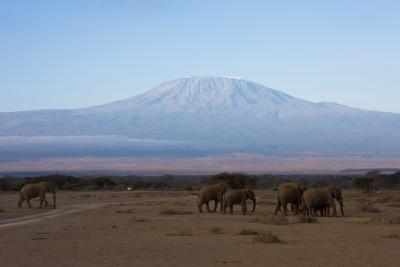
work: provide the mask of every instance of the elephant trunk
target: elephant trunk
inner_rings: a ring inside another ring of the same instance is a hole
[[[254,198],[253,200],[252,198],[253,204],[253,208],[252,212],[254,212],[256,207],[256,198]]]

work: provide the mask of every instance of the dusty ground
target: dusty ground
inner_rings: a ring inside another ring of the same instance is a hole
[[[271,216],[274,208],[274,193],[270,191],[257,191],[258,203],[256,214],[240,215],[238,206],[235,215],[222,215],[218,213],[208,213],[198,214],[196,206],[196,197],[190,192],[65,192],[59,193],[57,209],[16,209],[18,195],[5,193],[0,194],[0,266],[263,266],[400,266],[400,192],[381,192],[368,196],[353,191],[344,191],[346,217],[328,218],[318,217],[316,223],[299,223],[299,217],[292,215],[285,218]],[[38,207],[38,201],[32,201],[33,206]]]

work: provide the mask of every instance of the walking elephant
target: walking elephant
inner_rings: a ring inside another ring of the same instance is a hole
[[[333,216],[336,216],[336,208],[334,200],[331,194],[327,193],[324,189],[317,188],[313,188],[305,191],[303,195],[302,204],[302,208],[303,214],[309,214],[313,216],[317,216],[317,211],[320,211],[322,216],[329,213],[329,209],[332,208],[333,210]]]
[[[54,186],[47,182],[41,182],[39,183],[29,183],[24,185],[20,191],[20,196],[18,204],[18,208],[21,208],[21,205],[23,201],[27,201],[29,209],[30,208],[32,208],[30,201],[30,199],[37,197],[41,198],[40,199],[40,208],[42,208],[44,202],[46,208],[48,206],[48,202],[45,195],[48,191],[53,193],[53,207],[56,208],[56,196]]]
[[[341,215],[344,216],[344,212],[343,208],[344,208],[342,192],[340,188],[338,188],[333,185],[329,185],[322,188],[322,189],[325,193],[326,194],[331,196],[332,198],[337,200],[340,206]],[[330,210],[328,208],[328,217],[329,215]],[[333,212],[336,213],[336,210]]]
[[[283,209],[284,216],[285,215],[287,215],[287,204],[291,203],[295,214],[299,214],[300,207],[302,200],[302,196],[304,191],[304,187],[301,185],[297,183],[293,182],[285,182],[287,183],[283,183],[278,187],[277,194],[276,207],[274,212],[275,216],[279,210]]]
[[[209,203],[210,201],[214,201],[214,207],[213,211],[215,212],[219,203],[220,203],[220,207],[221,213],[223,210],[223,196],[226,191],[231,187],[225,183],[217,183],[219,184],[205,185],[200,189],[198,196],[198,209],[201,214],[202,210],[202,207],[205,203],[208,212],[212,212],[211,211],[209,207]]]
[[[256,207],[256,200],[255,193],[250,189],[228,189],[223,196],[223,211],[225,215],[227,207],[229,207],[230,214],[233,214],[233,205],[237,204],[241,204],[242,208],[242,214],[245,214],[247,211],[247,199],[249,199],[253,201],[253,207],[252,212],[254,212]]]

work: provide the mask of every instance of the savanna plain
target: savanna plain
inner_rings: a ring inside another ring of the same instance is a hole
[[[199,213],[197,207],[197,193],[189,191],[107,191],[73,192],[63,191],[59,193],[57,199],[58,205],[55,210],[50,207],[38,209],[39,203],[37,199],[31,201],[34,208],[28,209],[25,202],[22,209],[17,209],[18,193],[0,193],[0,266],[225,266],[400,266],[400,191],[378,191],[372,194],[366,194],[351,190],[343,191],[345,216],[331,217],[307,217],[295,215],[289,212],[288,216],[273,215],[275,204],[275,192],[271,190],[256,190],[257,206],[256,211],[242,215],[240,205],[235,206],[234,215],[224,215],[219,212]]]

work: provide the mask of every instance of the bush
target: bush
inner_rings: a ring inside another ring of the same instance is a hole
[[[180,215],[193,214],[193,212],[189,211],[185,211],[169,209],[164,209],[160,211],[160,215]]]
[[[210,229],[210,232],[214,234],[225,234],[225,231],[222,231],[224,230],[218,227],[214,227]]]
[[[264,243],[262,244],[271,243],[282,243],[282,241],[276,236],[269,231],[268,232],[255,237],[254,236],[253,243]]]
[[[170,233],[167,233],[166,236],[192,236],[194,235],[191,231],[187,230],[183,230],[181,231],[174,232]]]
[[[360,202],[357,208],[359,211],[364,212],[371,212],[376,213],[381,211],[377,208],[377,206],[376,208],[372,202]]]
[[[246,174],[242,173],[232,173],[224,172],[209,177],[208,182],[208,184],[224,183],[228,184],[231,188],[240,189],[247,187],[256,187],[257,185],[257,178],[255,177],[251,177]]]
[[[289,220],[283,215],[273,215],[269,216],[261,217],[257,216],[254,220],[251,221],[253,222],[265,224],[276,225],[284,225],[289,223]]]
[[[244,229],[238,234],[241,235],[258,235],[260,234],[257,230],[251,229]]]
[[[361,190],[365,193],[369,193],[373,192],[374,188],[374,178],[372,177],[367,176],[363,176],[361,177],[357,177],[353,179],[353,187],[354,187]]]

